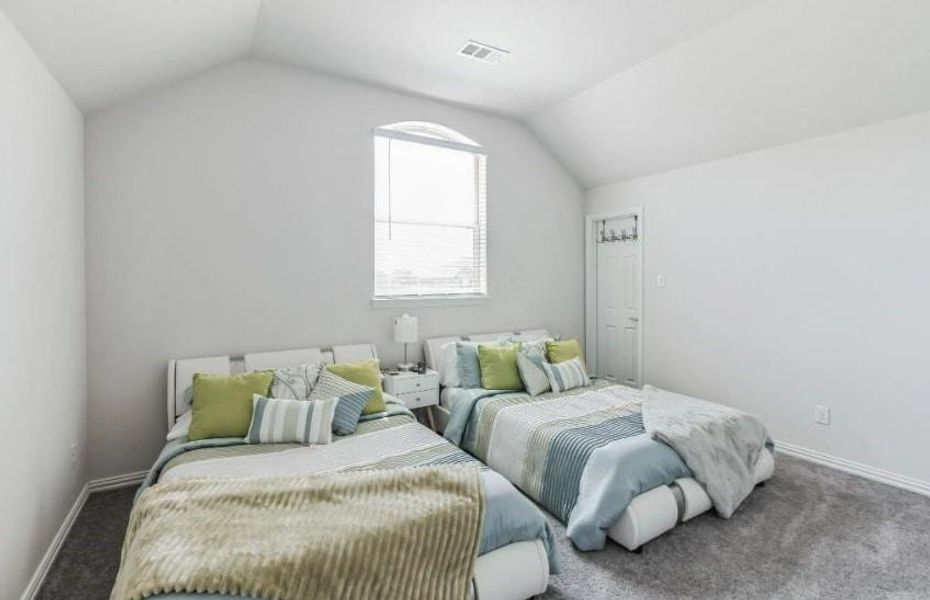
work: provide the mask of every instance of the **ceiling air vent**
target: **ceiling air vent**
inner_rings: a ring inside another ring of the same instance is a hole
[[[472,40],[468,40],[464,46],[458,52],[460,55],[493,64],[499,64],[509,53],[509,51],[491,46],[483,43]]]

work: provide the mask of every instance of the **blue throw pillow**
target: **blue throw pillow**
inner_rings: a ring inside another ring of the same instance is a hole
[[[351,382],[327,370],[323,369],[316,384],[310,393],[309,400],[323,400],[329,398],[338,398],[332,424],[332,431],[339,435],[348,435],[354,433],[364,408],[373,397],[376,392],[373,388]]]
[[[477,349],[478,342],[456,342],[457,362],[457,368],[459,383],[461,387],[466,389],[481,388],[481,375],[480,366]]]

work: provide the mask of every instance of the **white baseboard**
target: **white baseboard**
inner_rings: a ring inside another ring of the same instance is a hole
[[[59,529],[53,538],[50,545],[29,582],[20,600],[33,600],[40,588],[48,572],[86,501],[89,495],[88,485],[84,485]]]
[[[45,578],[90,494],[105,491],[128,487],[142,483],[148,471],[140,471],[132,473],[88,481],[81,490],[59,529],[56,533],[21,597],[21,600],[34,600]]]
[[[123,488],[141,484],[148,472],[149,471],[138,471],[131,473],[93,480],[87,484],[89,493],[99,492]]]
[[[841,471],[867,479],[920,494],[926,496],[930,496],[930,482],[920,480],[863,464],[784,442],[776,442],[776,450],[784,454],[826,466]]]

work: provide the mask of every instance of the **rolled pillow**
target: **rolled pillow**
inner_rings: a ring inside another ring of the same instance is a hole
[[[348,435],[354,433],[364,409],[374,397],[375,390],[371,387],[353,383],[327,370],[323,370],[320,374],[317,384],[311,392],[309,400],[313,401],[331,399],[337,399],[332,424],[332,431],[339,435]]]
[[[579,387],[587,386],[592,383],[586,372],[584,364],[580,358],[574,358],[555,364],[543,362],[543,367],[547,375],[548,380],[553,392],[560,392]]]
[[[290,399],[274,399],[255,394],[253,398],[253,407],[252,418],[246,440],[249,444],[272,443],[329,444],[332,440],[332,429],[335,411],[338,401],[337,397],[311,401]]]

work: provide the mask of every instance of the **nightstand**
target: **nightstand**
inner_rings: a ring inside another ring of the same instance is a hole
[[[384,374],[383,385],[385,392],[397,398],[409,409],[413,410],[420,409],[426,409],[427,417],[431,428],[435,431],[435,421],[433,409],[439,402],[439,373],[428,369],[425,374],[414,372],[402,372],[394,374]]]

